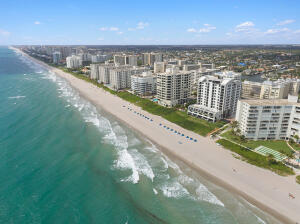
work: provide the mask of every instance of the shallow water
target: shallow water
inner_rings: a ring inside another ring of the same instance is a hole
[[[67,82],[44,69],[39,65],[7,48],[0,48],[0,155],[2,160],[0,164],[0,222],[5,223],[223,223],[280,223],[242,199],[213,184],[190,169],[179,161],[170,159],[156,148],[150,141],[141,137],[111,116],[103,111],[95,108],[91,103],[81,97]]]

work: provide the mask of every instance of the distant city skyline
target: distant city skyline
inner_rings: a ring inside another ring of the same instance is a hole
[[[123,1],[117,0],[113,2],[108,1],[102,2],[89,0],[81,2],[77,1],[30,1],[13,0],[1,2],[0,27],[0,45],[35,44],[56,45],[163,45],[172,44],[176,45],[217,44],[300,44],[300,2],[291,0],[285,1],[281,0],[251,1],[238,1],[234,0],[222,1],[177,1]]]

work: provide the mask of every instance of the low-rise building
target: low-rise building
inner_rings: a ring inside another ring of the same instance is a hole
[[[197,64],[185,64],[184,66],[183,64],[183,69],[184,71],[188,71],[200,69],[201,65]]]

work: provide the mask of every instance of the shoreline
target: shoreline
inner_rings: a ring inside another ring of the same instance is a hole
[[[300,186],[295,182],[294,178],[280,176],[269,171],[249,164],[233,157],[232,152],[224,149],[216,144],[213,140],[201,136],[193,132],[184,129],[158,116],[149,113],[130,103],[99,88],[92,84],[78,78],[57,68],[52,67],[43,62],[31,57],[18,49],[13,48],[50,71],[63,78],[85,98],[92,102],[96,107],[104,110],[113,116],[153,142],[163,152],[176,158],[191,167],[210,181],[228,190],[228,191],[241,196],[252,204],[269,214],[273,216],[284,223],[295,223],[300,221],[300,215],[298,211],[300,207]],[[158,125],[160,123],[166,125],[198,140],[198,142],[193,142],[174,134]],[[153,122],[138,116],[126,108],[130,105],[133,110],[140,112],[148,117],[153,118]],[[290,199],[287,194],[291,192],[297,197],[294,199]],[[233,168],[237,170],[236,173],[232,171]],[[182,144],[178,144],[178,140],[182,142]]]

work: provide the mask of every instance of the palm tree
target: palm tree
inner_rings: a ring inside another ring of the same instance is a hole
[[[238,122],[237,121],[233,121],[231,124],[232,128],[234,129],[238,127]]]
[[[240,137],[242,142],[246,142],[246,139],[244,135],[241,135]]]

